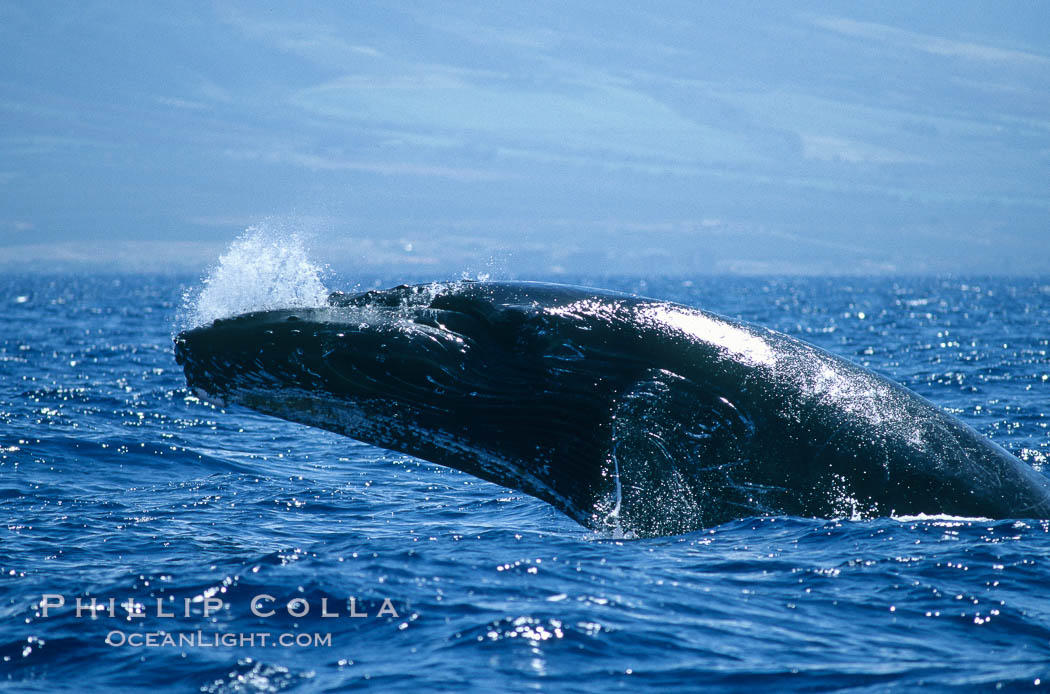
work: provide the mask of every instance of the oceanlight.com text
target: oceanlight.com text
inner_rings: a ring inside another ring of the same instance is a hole
[[[126,632],[112,629],[105,637],[105,643],[112,647],[151,648],[214,648],[225,647],[253,648],[280,647],[287,648],[332,647],[331,633],[282,632],[278,633],[266,632],[213,632],[197,631],[172,633],[163,631],[147,632]]]

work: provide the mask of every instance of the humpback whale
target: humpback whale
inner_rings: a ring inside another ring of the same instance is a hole
[[[332,293],[326,306],[248,313],[182,332],[175,339],[176,356],[190,386],[205,396],[320,428],[466,472],[543,499],[587,528],[616,529],[638,537],[678,534],[740,518],[769,514],[820,517],[944,514],[998,518],[1050,518],[1050,480],[930,401],[874,372],[791,336],[691,307],[609,291],[546,283],[461,281],[410,286],[352,294]]]

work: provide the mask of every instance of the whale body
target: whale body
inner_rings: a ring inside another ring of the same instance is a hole
[[[926,399],[876,373],[791,336],[687,306],[608,291],[545,283],[460,281],[351,294],[333,293],[323,307],[248,313],[178,334],[174,349],[190,386],[207,396],[441,464],[538,497],[590,529],[614,528],[639,537],[678,534],[757,514],[861,518],[891,515],[938,514],[1000,518],[1050,518],[1050,482],[1042,474]]]

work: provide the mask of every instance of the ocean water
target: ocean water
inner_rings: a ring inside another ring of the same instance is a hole
[[[1037,690],[1050,686],[1050,522],[942,518],[818,519],[787,517],[746,519],[682,536],[628,541],[594,535],[530,496],[320,430],[202,402],[187,391],[171,343],[185,292],[201,285],[195,276],[13,276],[0,277],[0,683],[12,691],[301,692],[368,688],[384,691],[766,691]],[[1041,470],[1050,447],[1050,280],[975,278],[786,279],[696,278],[691,281],[580,277],[555,278],[679,301],[779,329],[878,370],[951,411]],[[231,283],[214,275],[197,312],[242,306],[256,277]],[[294,292],[267,301],[309,301]]]

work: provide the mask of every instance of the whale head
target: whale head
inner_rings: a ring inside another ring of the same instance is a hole
[[[175,340],[176,359],[184,369],[189,386],[205,397],[344,434],[359,440],[451,467],[541,498],[589,528],[614,522],[616,483],[611,457],[611,401],[642,369],[632,349],[614,348],[618,341],[594,332],[615,330],[615,320],[589,324],[567,308],[595,298],[593,293],[538,283],[456,283],[409,286],[357,294],[333,293],[324,307],[252,312],[179,333]],[[607,308],[632,301],[630,296],[608,293]],[[542,303],[531,295],[542,290]]]

